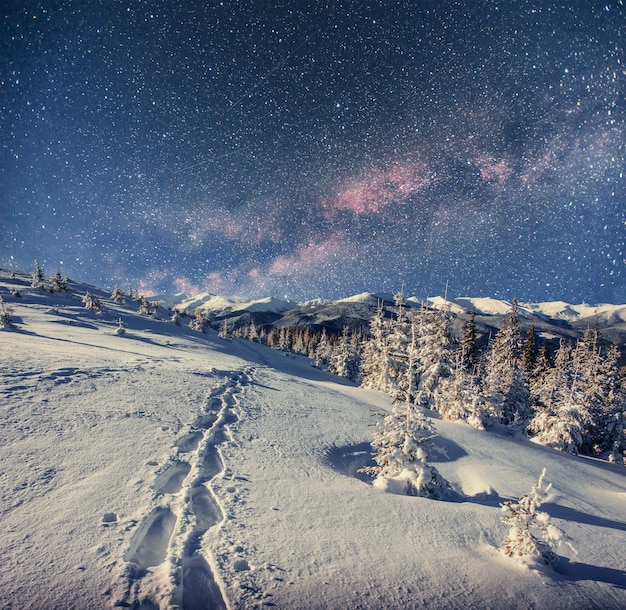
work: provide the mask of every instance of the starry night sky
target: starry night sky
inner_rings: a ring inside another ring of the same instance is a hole
[[[132,285],[146,292],[207,292],[285,298],[341,297],[364,291],[396,291],[419,296],[442,294],[447,281],[450,296],[489,296],[526,301],[626,302],[626,7],[621,0],[527,1],[523,0],[301,1],[22,1],[7,0],[0,9],[0,266],[30,271],[36,257],[49,275],[59,268],[71,278],[107,287]]]

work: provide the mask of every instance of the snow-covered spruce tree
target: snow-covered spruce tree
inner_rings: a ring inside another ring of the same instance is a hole
[[[53,275],[51,279],[51,290],[54,294],[54,292],[68,291],[68,278],[62,276],[60,270],[57,270]]]
[[[451,489],[449,484],[438,472],[434,466],[429,465],[427,461],[433,448],[432,440],[437,436],[432,422],[426,418],[420,408],[408,401],[397,399],[392,406],[392,412],[384,415],[378,426],[372,442],[373,456],[376,466],[360,469],[375,476],[374,486],[387,492],[437,499],[443,499]]]
[[[347,326],[344,326],[342,334],[332,352],[328,368],[329,372],[349,379],[353,381],[358,381],[360,370],[360,355],[356,339]]]
[[[31,275],[31,287],[36,288],[43,288],[44,286],[45,276],[43,271],[39,263],[38,259],[35,259],[34,264],[34,269]]]
[[[527,379],[531,377],[535,368],[537,358],[536,337],[535,327],[532,323],[528,330],[527,337],[523,347],[521,361],[521,365],[526,375]]]
[[[555,357],[555,365],[546,376],[544,384],[539,390],[538,396],[540,400],[535,413],[529,425],[529,430],[537,433],[536,438],[537,442],[561,451],[575,454],[579,453],[590,422],[590,415],[586,406],[581,384],[581,378],[577,370],[578,362],[574,359],[571,347],[563,339]]]
[[[443,414],[448,406],[441,393],[441,386],[454,372],[455,363],[454,359],[455,349],[450,330],[451,317],[448,307],[430,310],[424,307],[420,310],[418,327],[419,331],[418,347],[419,369],[419,389],[416,398],[416,402],[423,407],[433,409]]]
[[[333,349],[326,332],[326,328],[323,328],[319,341],[315,350],[314,366],[325,371],[328,366],[332,355]]]
[[[182,321],[180,314],[175,308],[172,312],[171,319],[170,317],[170,322],[178,326],[180,326]]]
[[[544,486],[544,479],[546,472],[545,467],[538,480],[529,493],[521,496],[517,502],[508,501],[501,505],[501,520],[508,528],[508,536],[503,544],[502,549],[506,555],[514,557],[526,562],[539,562],[554,566],[558,563],[558,556],[555,551],[561,544],[565,543],[575,552],[572,546],[562,530],[552,524],[548,514],[537,510],[541,504],[545,502],[551,489],[551,484]]]
[[[82,301],[87,309],[94,311],[99,314],[103,312],[103,307],[100,299],[98,295],[92,294],[87,291],[82,300]]]
[[[461,355],[461,364],[467,371],[474,372],[478,366],[480,359],[480,351],[478,347],[475,323],[475,310],[472,310],[469,320],[466,322],[463,337],[458,347]]]
[[[138,300],[139,304],[139,308],[138,313],[140,314],[149,316],[152,311],[151,303],[150,303],[145,295],[139,295]]]
[[[208,329],[210,322],[209,316],[207,312],[199,307],[194,310],[193,316],[188,326],[193,330],[204,333]]]
[[[392,389],[391,364],[391,357],[387,338],[389,331],[389,324],[385,318],[383,305],[379,301],[376,313],[370,323],[370,337],[364,344],[361,363],[362,387],[369,389],[390,393]]]
[[[12,317],[13,315],[13,308],[4,302],[0,295],[0,329],[14,330],[18,328],[13,321]]]
[[[484,383],[484,391],[486,400],[491,403],[491,407],[499,422],[514,431],[525,432],[531,415],[529,407],[529,392],[527,379],[521,364],[521,339],[517,314],[517,303],[514,299],[509,314],[492,342],[486,361],[486,373]]]
[[[218,333],[218,337],[224,340],[229,341],[231,340],[227,319],[225,318],[224,318],[220,327],[220,331]]]
[[[111,299],[112,299],[114,303],[118,304],[118,305],[123,303],[125,294],[118,285],[115,285],[115,286],[111,294]]]
[[[624,464],[624,453],[626,449],[625,427],[626,421],[626,378],[621,376],[618,363],[621,355],[617,344],[613,342],[602,362],[602,410],[595,415],[595,424],[593,428],[594,438],[594,448],[596,455],[601,457],[608,456],[609,461]]]

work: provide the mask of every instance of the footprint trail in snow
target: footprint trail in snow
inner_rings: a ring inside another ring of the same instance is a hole
[[[211,487],[211,481],[226,470],[219,446],[231,439],[229,425],[237,421],[238,417],[234,410],[243,387],[251,380],[251,370],[234,371],[223,384],[211,391],[204,413],[200,414],[174,442],[173,451],[174,456],[156,476],[153,485],[155,506],[138,527],[124,556],[128,566],[126,572],[129,579],[124,596],[116,605],[133,608],[159,607],[159,600],[167,600],[170,605],[186,610],[201,608],[227,609],[228,605],[214,568],[215,562],[203,541],[206,533],[223,523],[225,515]],[[169,573],[169,587],[158,583],[155,573],[164,569]]]

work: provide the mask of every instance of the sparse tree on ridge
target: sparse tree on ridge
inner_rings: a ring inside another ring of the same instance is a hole
[[[111,299],[112,299],[114,303],[118,304],[118,305],[123,303],[125,294],[118,285],[115,285],[111,295]]]
[[[31,275],[31,287],[36,288],[43,288],[44,286],[45,276],[43,271],[39,263],[38,259],[35,259],[34,264],[34,269]]]
[[[52,284],[51,288],[52,292],[59,292],[63,291],[68,292],[68,277],[63,277],[59,269],[58,269],[52,277]]]
[[[103,309],[101,301],[98,295],[92,294],[87,291],[82,300],[82,301],[87,309],[94,311],[99,314],[102,313]]]

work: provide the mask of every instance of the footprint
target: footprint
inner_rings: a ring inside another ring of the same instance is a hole
[[[223,470],[224,466],[222,459],[215,446],[209,446],[206,450],[202,463],[202,477],[207,480],[212,478],[218,474]]]
[[[157,476],[154,485],[154,489],[163,493],[176,493],[181,490],[183,483],[191,468],[189,463],[182,461],[174,461],[169,464],[164,472]]]
[[[186,610],[205,610],[209,608],[216,610],[226,610],[227,607],[225,603],[220,589],[215,580],[210,567],[205,559],[199,555],[194,555],[183,560],[183,594],[182,607]]]
[[[185,453],[193,451],[197,448],[203,435],[202,432],[196,432],[191,432],[183,436],[175,442],[175,446],[179,449],[180,452]]]
[[[194,421],[192,425],[194,428],[198,428],[203,430],[207,430],[212,427],[217,419],[217,413],[211,413],[199,417]]]
[[[176,518],[169,507],[156,507],[142,524],[134,536],[129,549],[123,556],[124,561],[135,563],[143,569],[161,564],[166,558],[168,546],[175,524]]]
[[[191,504],[192,510],[196,518],[196,524],[197,533],[202,534],[214,525],[220,522],[223,518],[223,513],[220,507],[217,503],[212,494],[204,485],[198,485],[192,489],[191,498]]]

